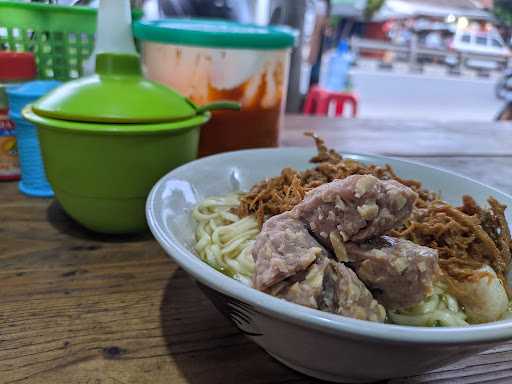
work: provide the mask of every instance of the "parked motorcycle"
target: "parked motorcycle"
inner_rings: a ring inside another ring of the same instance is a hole
[[[508,121],[512,120],[512,69],[507,69],[501,78],[497,83],[495,89],[495,93],[497,98],[504,101],[504,105],[498,113],[495,119],[499,121]]]

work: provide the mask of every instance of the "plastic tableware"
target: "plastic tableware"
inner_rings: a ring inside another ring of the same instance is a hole
[[[143,58],[148,78],[176,89],[196,103],[201,104],[224,99],[234,100],[241,103],[241,112],[222,111],[213,113],[214,119],[201,129],[199,152],[200,156],[237,149],[274,146],[278,144],[279,129],[286,96],[290,52],[295,40],[295,32],[289,28],[272,26],[260,26],[220,20],[204,19],[161,19],[163,20],[139,21],[134,24],[134,35],[142,42]]]
[[[14,124],[21,170],[21,180],[19,184],[20,191],[29,196],[42,197],[52,197],[53,193],[46,176],[41,155],[40,146],[36,128],[21,116],[22,109],[28,104],[41,97],[61,84],[60,82],[53,80],[37,80],[18,86],[9,88],[7,92],[9,99],[10,110],[9,115]]]
[[[324,380],[343,383],[360,382],[368,383],[396,377],[412,376],[438,368],[512,340],[512,319],[464,327],[415,327],[358,320],[306,307],[263,293],[227,276],[213,268],[198,257],[194,248],[197,225],[191,215],[193,208],[207,197],[248,190],[256,183],[281,172],[282,168],[306,169],[312,166],[308,161],[317,152],[311,148],[281,148],[238,151],[216,155],[194,161],[174,170],[162,178],[154,187],[148,198],[147,209],[148,222],[155,237],[170,258],[198,282],[203,291],[216,307],[246,336],[279,361],[300,372]],[[420,180],[425,188],[442,192],[443,198],[451,204],[458,205],[463,194],[472,195],[479,204],[484,204],[490,195],[508,206],[512,205],[511,196],[463,176],[418,164],[386,157],[343,153],[343,157],[383,167],[389,165],[403,178]],[[506,212],[507,220],[511,222],[512,212]]]
[[[5,28],[5,33],[0,33],[0,46],[4,46],[11,51],[29,51],[34,53],[37,62],[39,79],[46,79],[69,80],[83,75],[83,63],[91,55],[95,43],[96,19],[97,11],[91,7],[52,5],[37,3],[27,3],[16,1],[0,0],[0,29]],[[133,19],[139,19],[143,13],[139,11],[133,11]]]
[[[42,151],[48,178],[60,203],[69,214],[85,226],[96,231],[110,233],[126,233],[142,231],[146,228],[144,213],[144,201],[151,187],[165,172],[196,158],[199,135],[198,127],[209,120],[210,114],[207,109],[200,109],[166,88],[143,80],[140,74],[135,73],[137,57],[123,54],[98,54],[97,59],[97,73],[94,79],[85,79],[65,84],[22,111],[25,117],[38,126]],[[142,84],[146,86],[145,100],[141,99],[139,109],[135,100],[142,95],[135,92]],[[123,67],[125,65],[135,72],[108,74],[109,69]],[[89,107],[90,116],[84,108],[73,109],[74,101],[81,100]],[[109,94],[107,90],[118,87],[126,92]],[[98,87],[86,86],[99,80]],[[166,111],[167,120],[157,114]],[[151,116],[158,116],[157,122],[151,120]],[[162,108],[167,103],[168,109]],[[166,98],[163,91],[168,92]]]

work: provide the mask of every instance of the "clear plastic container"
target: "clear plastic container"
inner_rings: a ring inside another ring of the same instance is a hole
[[[334,92],[341,92],[346,91],[349,86],[349,71],[353,61],[353,56],[349,50],[348,44],[346,40],[342,40],[336,49],[325,53],[322,62],[319,84],[321,88]]]
[[[169,19],[152,22],[138,22],[135,26],[135,36],[143,41],[143,60],[148,78],[174,88],[197,104],[201,105],[219,100],[233,100],[241,103],[241,111],[214,111],[214,118],[201,129],[199,156],[240,149],[278,146],[279,132],[286,96],[290,51],[294,41],[294,33],[287,28],[262,27],[222,21]]]

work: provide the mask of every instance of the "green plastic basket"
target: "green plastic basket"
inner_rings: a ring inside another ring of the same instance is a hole
[[[0,0],[0,50],[25,51],[33,52],[36,59],[39,79],[54,79],[64,81],[80,77],[82,73],[82,63],[91,55],[94,45],[94,36],[96,28],[96,10],[88,7],[72,6],[74,7],[33,3],[24,3],[13,1]],[[142,17],[142,12],[134,11],[134,20]]]

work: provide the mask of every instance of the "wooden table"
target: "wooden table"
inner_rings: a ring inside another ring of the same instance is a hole
[[[188,276],[172,263],[149,234],[132,237],[117,237],[97,235],[85,230],[68,218],[54,200],[29,198],[19,194],[16,183],[0,183],[0,383],[69,384],[92,384],[141,383],[145,384],[276,383],[318,383],[283,366],[242,335],[216,311]],[[314,129],[332,145],[344,151],[377,153],[410,158],[460,172],[512,193],[512,124],[451,124],[336,120],[288,116],[282,138],[282,145],[312,146],[311,141],[301,135],[304,130]],[[393,380],[388,383],[512,383],[512,342],[438,371],[412,378]]]

